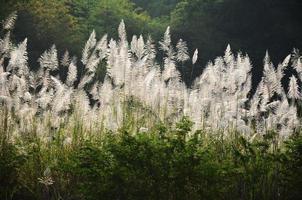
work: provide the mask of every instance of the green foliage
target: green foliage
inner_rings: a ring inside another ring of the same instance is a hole
[[[300,133],[281,144],[275,144],[274,132],[264,137],[260,136],[247,139],[243,137],[221,139],[220,135],[210,134],[201,130],[191,133],[192,122],[186,116],[177,123],[175,128],[163,124],[155,126],[152,130],[142,133],[133,134],[121,129],[119,133],[103,132],[96,137],[87,140],[83,139],[66,144],[65,129],[58,131],[53,138],[46,142],[33,138],[19,140],[13,144],[5,140],[1,143],[0,154],[0,199],[6,199],[162,199],[302,199],[300,190],[302,182],[300,174],[302,167],[301,157],[302,138]]]
[[[277,63],[277,59],[285,59],[281,56],[292,50],[291,49],[295,46],[301,49],[302,45],[300,38],[301,26],[299,26],[301,19],[301,1],[297,0],[288,1],[280,0],[255,0],[251,1],[245,0],[183,0],[177,4],[176,8],[171,12],[171,29],[176,38],[181,38],[188,42],[190,49],[198,48],[201,52],[199,62],[203,64],[216,57],[223,51],[229,43],[235,51],[241,50],[244,53],[248,52],[255,66],[261,65],[267,49],[272,57],[273,61]],[[259,81],[262,68],[256,67],[254,73],[254,81]],[[196,75],[202,72],[201,68],[194,71]],[[190,68],[185,73],[187,78],[191,70]]]
[[[169,13],[173,10],[176,5],[180,0],[159,0],[155,1],[143,0],[133,0],[134,3],[136,3],[136,5],[145,10],[153,17],[157,17],[165,15],[169,15]]]
[[[14,10],[18,10],[18,20],[13,34],[16,41],[22,41],[26,38],[30,41],[28,46],[30,57],[30,62],[31,66],[35,66],[38,59],[45,49],[49,49],[54,44],[63,51],[58,53],[62,56],[65,50],[80,57],[84,43],[94,28],[99,36],[107,34],[111,37],[117,37],[117,28],[122,19],[127,25],[127,32],[131,38],[133,34],[140,34],[151,35],[159,39],[163,31],[166,28],[167,20],[162,19],[154,20],[145,12],[139,12],[130,0],[94,0],[90,1],[78,0],[30,0],[26,1],[20,0],[8,1],[2,0],[0,3],[0,21],[6,18]],[[104,76],[104,73],[99,76]]]
[[[300,178],[296,178],[302,173],[302,133],[295,135],[286,143],[286,152],[284,153],[284,157],[283,162],[286,163],[283,170],[284,175],[286,178],[284,184],[286,186],[288,194],[288,199],[300,199],[302,196],[302,192],[300,188],[302,187],[302,181]]]
[[[119,24],[121,20],[124,20],[127,25],[127,32],[130,36],[134,34],[139,34],[144,32],[148,30],[148,24],[150,21],[150,17],[143,13],[136,13],[133,4],[128,1],[122,0],[103,0],[98,2],[98,3],[94,9],[90,11],[91,13],[89,20],[89,27],[95,27],[97,33],[102,35],[108,33],[110,37],[118,35],[116,31]]]
[[[167,26],[171,26],[172,37],[175,44],[180,37],[188,42],[189,49],[193,50],[198,48],[200,52],[198,64],[204,64],[220,55],[229,42],[235,51],[248,52],[255,66],[261,65],[266,49],[271,53],[273,62],[283,59],[284,55],[291,51],[291,47],[302,48],[300,37],[301,28],[300,24],[301,18],[301,0],[286,1],[282,0],[256,0],[252,1],[244,0],[119,0],[48,0],[0,0],[0,20],[4,19],[14,10],[19,10],[19,16],[14,34],[16,40],[21,41],[28,36],[31,62],[33,66],[44,49],[48,49],[54,42],[60,50],[66,48],[73,54],[80,56],[84,42],[94,28],[99,36],[106,33],[113,37],[117,36],[117,28],[120,21],[124,18],[129,37],[135,34],[152,35],[154,39],[159,40]],[[187,83],[191,82],[192,66],[182,70],[182,74]],[[262,70],[259,66],[254,71],[254,82],[258,81]],[[203,70],[197,67],[193,71],[193,78]]]
[[[17,149],[14,145],[4,142],[0,147],[0,195],[1,199],[11,199],[15,191],[19,189],[18,187],[20,183],[18,175],[17,175],[20,171],[20,169],[24,163],[26,158],[25,156],[19,154]]]

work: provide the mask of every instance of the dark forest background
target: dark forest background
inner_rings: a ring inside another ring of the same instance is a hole
[[[31,66],[37,65],[37,60],[41,53],[55,43],[62,54],[67,49],[73,54],[80,57],[83,46],[92,30],[95,29],[99,38],[106,33],[111,37],[116,37],[118,24],[124,18],[129,38],[134,34],[151,35],[153,39],[158,41],[162,36],[167,26],[170,26],[174,45],[180,37],[187,41],[192,54],[195,49],[199,48],[199,66],[203,66],[209,61],[222,54],[229,43],[233,50],[248,53],[252,60],[254,67],[254,80],[261,78],[262,62],[267,49],[275,65],[283,60],[295,48],[302,48],[302,0],[296,0],[131,0],[10,0],[0,0],[0,20],[5,19],[14,10],[18,10],[18,19],[13,35],[17,42],[27,37],[29,41],[29,53]],[[182,72],[185,78],[190,74],[192,65],[188,64],[188,69]],[[202,71],[202,67],[197,67],[194,72],[196,76]]]

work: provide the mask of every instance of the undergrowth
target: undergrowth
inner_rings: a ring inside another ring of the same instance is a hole
[[[275,132],[270,132],[263,136],[257,135],[248,139],[241,135],[235,133],[231,136],[226,137],[220,133],[211,133],[201,130],[191,132],[193,123],[185,117],[174,127],[159,124],[150,129],[133,134],[124,127],[116,132],[104,131],[89,138],[81,136],[80,130],[71,142],[63,137],[65,130],[58,130],[49,141],[43,141],[29,133],[30,137],[26,137],[12,143],[1,132],[0,161],[0,199],[21,199],[25,200],[40,199],[71,199],[167,199],[301,199],[302,177],[302,133],[296,133],[284,142],[277,141]]]

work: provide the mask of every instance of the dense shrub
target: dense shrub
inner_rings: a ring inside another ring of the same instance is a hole
[[[59,136],[55,139],[46,144],[35,140],[24,142],[20,144],[9,144],[7,140],[1,144],[0,175],[1,199],[301,199],[301,193],[301,156],[302,138],[301,134],[297,134],[284,143],[274,143],[275,134],[254,137],[253,140],[242,137],[226,138],[222,139],[221,135],[214,135],[204,131],[197,131],[189,136],[192,124],[187,118],[183,118],[174,128],[161,125],[147,132],[132,134],[128,133],[126,129],[115,133],[111,132],[101,133],[102,137],[86,140],[81,140],[67,144]]]

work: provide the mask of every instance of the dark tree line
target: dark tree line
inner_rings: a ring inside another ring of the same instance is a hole
[[[80,0],[0,0],[0,20],[4,19],[11,11],[18,10],[19,16],[14,34],[16,40],[22,40],[27,36],[29,40],[29,52],[32,56],[31,62],[35,63],[40,53],[55,43],[62,52],[66,49],[79,56],[82,48],[91,31],[95,29],[99,37],[106,33],[111,37],[116,37],[117,27],[120,21],[124,19],[127,26],[128,35],[130,40],[132,34],[142,34],[146,36],[151,35],[155,40],[159,40],[168,25],[170,26],[175,45],[179,37],[187,41],[192,54],[197,47],[200,51],[198,64],[203,66],[209,61],[222,54],[227,45],[230,44],[233,50],[249,54],[255,67],[255,81],[262,70],[262,61],[267,50],[276,64],[289,54],[294,47],[301,49],[302,45],[301,35],[302,31],[302,1],[298,0],[181,0],[156,0],[152,1],[146,0],[92,0],[88,1]],[[189,66],[183,73],[186,78],[191,72],[193,66]],[[193,73],[197,75],[202,71],[202,67],[197,67]]]
[[[279,62],[287,56],[291,52],[294,47],[301,48],[302,44],[301,36],[302,28],[301,24],[302,20],[302,2],[298,0],[255,0],[251,1],[247,0],[191,0],[179,3],[171,16],[171,20],[174,27],[174,32],[176,37],[182,35],[189,43],[191,47],[200,49],[202,62],[203,64],[209,60],[214,58],[218,55],[221,55],[227,44],[231,44],[232,48],[237,51],[247,52],[250,56],[255,66],[256,74],[260,72],[262,68],[262,63],[266,50],[268,50],[274,62]]]

